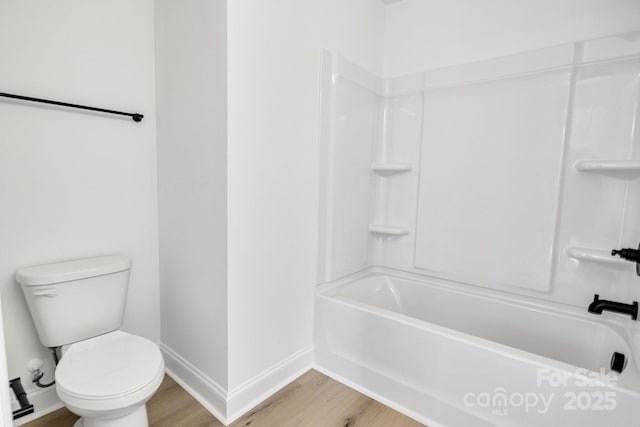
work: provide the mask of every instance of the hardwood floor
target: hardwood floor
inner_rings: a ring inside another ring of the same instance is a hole
[[[337,382],[312,369],[291,383],[233,423],[232,427],[287,427],[292,426],[331,427],[417,427],[421,424],[352,389]],[[223,425],[169,377],[166,376],[158,391],[147,404],[150,426],[155,427],[219,427]],[[63,408],[29,423],[24,427],[71,427],[78,417]]]

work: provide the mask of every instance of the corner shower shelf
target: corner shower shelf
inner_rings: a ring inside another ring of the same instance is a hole
[[[408,164],[373,164],[371,169],[375,172],[380,173],[384,173],[388,174],[397,173],[407,172],[412,170],[412,165]]]
[[[575,164],[575,169],[581,172],[597,173],[617,176],[623,178],[632,178],[640,176],[640,161],[634,160],[578,160]]]
[[[567,255],[575,260],[592,262],[610,266],[610,267],[623,268],[631,266],[632,264],[620,258],[611,256],[610,250],[576,247],[568,247],[566,250]]]
[[[373,224],[369,226],[370,232],[374,234],[393,236],[401,236],[409,234],[409,229],[407,227],[387,225],[377,224]]]

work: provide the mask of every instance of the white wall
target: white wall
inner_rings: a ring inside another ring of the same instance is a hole
[[[38,356],[50,361],[50,354],[40,344],[14,273],[20,267],[59,260],[118,252],[129,254],[133,261],[124,329],[157,341],[159,337],[159,319],[154,74],[153,5],[151,0],[115,0],[99,2],[76,0],[5,0],[0,3],[0,51],[3,55],[0,70],[0,91],[139,112],[146,116],[139,125],[130,119],[86,113],[74,110],[48,108],[25,103],[0,101],[0,286],[10,377],[23,376],[23,385],[32,388],[24,365],[30,357]],[[48,381],[52,372],[51,364],[46,368]]]
[[[159,215],[162,343],[225,388],[227,384],[227,246],[226,163],[227,159],[226,118],[226,0],[190,0],[186,1],[158,0],[155,8],[156,30],[159,196]]]
[[[259,373],[312,343],[312,299],[316,273],[317,246],[318,148],[320,73],[321,47],[338,53],[372,71],[381,72],[382,23],[384,7],[379,0],[327,1],[301,0],[233,0],[228,6],[229,143],[228,147],[229,327],[229,386],[232,390]]]
[[[463,63],[571,42],[617,34],[640,29],[640,1],[633,0],[413,0],[404,0],[386,7],[385,19],[385,44],[384,74],[387,78],[450,65]]]

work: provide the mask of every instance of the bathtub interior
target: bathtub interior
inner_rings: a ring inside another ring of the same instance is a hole
[[[365,306],[373,307],[411,319],[419,320],[430,326],[435,326],[460,333],[468,340],[484,340],[488,346],[495,343],[579,368],[619,376],[620,384],[628,388],[640,391],[640,379],[637,360],[627,340],[616,329],[617,325],[600,320],[596,321],[576,310],[572,313],[550,310],[522,299],[491,297],[441,281],[437,283],[399,277],[383,272],[375,272],[361,275],[324,291],[322,295]],[[623,353],[628,361],[621,375],[611,371],[610,362],[614,352]]]

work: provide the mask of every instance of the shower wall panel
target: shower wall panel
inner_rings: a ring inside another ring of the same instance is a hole
[[[377,90],[378,79],[344,60],[325,52],[323,56],[323,114],[321,134],[321,205],[319,282],[325,282],[370,267],[370,237],[369,228],[373,195],[373,184],[371,180],[371,167],[381,128],[382,99]]]
[[[545,292],[549,290],[564,141],[564,132],[570,89],[570,70],[562,70],[426,91],[416,243],[415,266],[431,275],[491,287],[521,287]]]
[[[465,286],[486,288],[566,304],[585,307],[597,292],[603,298],[623,301],[640,299],[634,264],[610,256],[611,248],[637,247],[640,236],[640,32],[568,44],[383,81],[340,58],[326,53],[323,100],[321,170],[320,283],[330,281],[373,265],[453,280]]]

